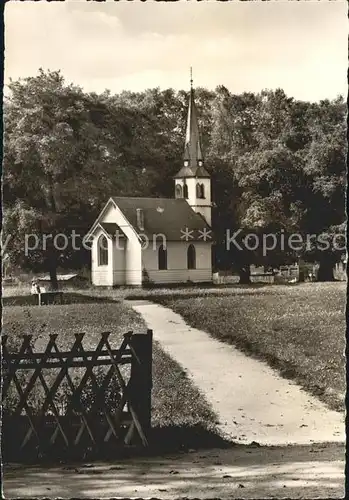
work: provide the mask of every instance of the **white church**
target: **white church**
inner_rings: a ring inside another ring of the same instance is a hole
[[[212,250],[213,236],[211,228],[211,181],[210,176],[204,166],[194,94],[194,90],[191,85],[187,122],[183,166],[174,178],[174,198],[110,197],[88,234],[87,238],[91,241],[92,263],[92,283],[96,286],[140,286],[146,284],[163,284],[212,282]]]

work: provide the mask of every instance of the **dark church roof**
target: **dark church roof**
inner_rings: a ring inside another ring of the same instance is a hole
[[[183,166],[179,171],[174,177],[175,178],[191,177],[195,177],[195,175],[192,169],[188,166]]]
[[[200,231],[209,230],[211,229],[201,215],[193,211],[185,199],[156,198],[116,197],[112,197],[113,202],[117,205],[129,222],[139,234],[145,234],[151,241],[156,234],[163,234],[167,241],[186,241],[183,235],[184,230],[193,231],[191,235],[194,238],[188,238],[188,241],[204,241]],[[137,227],[137,209],[142,209],[144,217],[144,231]],[[209,237],[206,241],[211,241],[212,237],[212,232]]]
[[[204,167],[202,166],[193,167],[183,166],[180,170],[174,177],[175,179],[178,178],[188,178],[192,177],[201,178],[210,178],[210,175]]]

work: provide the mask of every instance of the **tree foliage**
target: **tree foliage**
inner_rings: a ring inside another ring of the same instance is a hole
[[[10,82],[10,93],[4,103],[4,153],[3,164],[4,236],[12,235],[7,249],[12,261],[20,266],[37,270],[45,269],[51,273],[51,281],[55,283],[57,266],[74,267],[88,263],[89,256],[87,250],[58,252],[52,244],[24,256],[23,249],[24,234],[32,232],[56,235],[61,232],[68,235],[73,228],[81,234],[86,232],[109,196],[173,196],[172,176],[181,168],[188,93],[183,91],[151,89],[136,93],[127,91],[114,95],[107,91],[100,94],[84,92],[80,87],[66,83],[60,72],[40,70],[37,76]],[[215,267],[236,267],[248,282],[250,263],[256,263],[270,266],[300,258],[320,261],[325,279],[331,279],[331,270],[343,252],[331,246],[325,251],[305,244],[297,252],[290,248],[276,248],[265,255],[261,249],[239,251],[235,248],[227,250],[227,230],[242,230],[241,236],[251,232],[261,237],[271,232],[276,235],[296,233],[322,235],[344,235],[345,218],[346,134],[346,107],[342,98],[316,103],[303,102],[287,97],[282,90],[264,90],[258,94],[246,93],[235,95],[221,85],[213,92],[200,88],[195,91],[207,168],[211,172],[214,207],[213,222],[216,238]]]

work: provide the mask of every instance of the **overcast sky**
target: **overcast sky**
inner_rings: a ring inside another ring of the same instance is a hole
[[[282,87],[288,95],[301,99],[312,100],[335,97],[339,94],[346,95],[347,49],[348,32],[347,5],[345,1],[234,2],[192,1],[172,3],[144,2],[113,2],[101,3],[69,0],[65,2],[10,2],[5,5],[5,84],[8,79],[35,75],[40,67],[53,70],[60,69],[68,81],[80,85],[86,90],[103,91],[106,87],[115,93],[124,89],[137,90],[152,87],[186,89],[189,85],[189,67],[193,65],[194,85],[212,89],[221,84],[234,93]]]

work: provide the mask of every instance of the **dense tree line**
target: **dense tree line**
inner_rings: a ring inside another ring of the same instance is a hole
[[[55,287],[57,267],[77,268],[88,263],[89,253],[86,249],[58,251],[48,237],[45,250],[40,246],[26,255],[24,251],[24,235],[31,233],[54,235],[60,233],[70,235],[73,228],[79,234],[85,234],[109,196],[173,196],[173,175],[181,168],[188,93],[183,91],[151,89],[136,93],[127,91],[114,95],[107,91],[101,94],[84,92],[80,87],[66,83],[60,72],[40,71],[38,76],[11,82],[4,106],[3,200],[4,204],[3,241],[8,237],[7,251],[12,262],[24,268],[49,271]],[[287,97],[282,90],[235,95],[221,85],[213,92],[198,87],[196,96],[207,168],[212,175],[213,207],[213,225],[215,230],[214,267],[238,270],[242,281],[248,282],[250,264],[274,266],[301,258],[320,263],[319,280],[333,280],[333,267],[343,253],[345,214],[346,138],[346,107],[343,98],[315,103],[303,102]],[[227,229],[238,234],[236,240],[242,242],[246,234],[255,234],[260,240],[270,234],[282,237],[297,233],[305,237],[297,250],[287,244],[265,253],[260,245],[256,248],[227,244]],[[335,236],[327,248],[319,247],[315,240],[322,235]],[[305,236],[314,235],[310,242]]]

